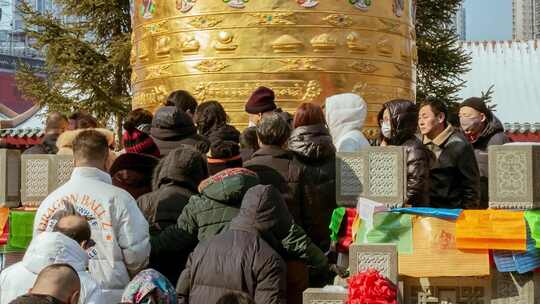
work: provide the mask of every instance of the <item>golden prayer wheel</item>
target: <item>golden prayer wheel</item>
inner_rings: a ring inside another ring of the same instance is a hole
[[[414,24],[415,0],[135,0],[132,7],[133,27],[131,63],[132,67],[133,107],[153,110],[162,103],[171,92],[178,89],[190,91],[199,101],[216,100],[224,105],[234,124],[241,127],[247,125],[247,116],[244,112],[244,103],[258,86],[267,86],[275,91],[278,104],[285,110],[293,112],[301,102],[323,103],[326,97],[339,93],[354,92],[362,96],[369,105],[368,130],[376,125],[376,115],[382,103],[394,98],[415,99],[415,66],[417,58]]]

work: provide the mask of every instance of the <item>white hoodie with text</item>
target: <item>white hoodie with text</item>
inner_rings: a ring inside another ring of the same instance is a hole
[[[131,277],[135,275],[147,265],[150,253],[149,232],[148,223],[139,209],[135,200],[129,193],[113,185],[109,174],[96,168],[84,167],[75,167],[70,180],[52,193],[42,202],[36,214],[33,229],[34,236],[44,231],[52,231],[62,213],[71,208],[78,214],[87,217],[92,233],[92,238],[96,245],[89,250],[89,271],[101,286],[106,303],[118,303],[125,287],[130,281]]]

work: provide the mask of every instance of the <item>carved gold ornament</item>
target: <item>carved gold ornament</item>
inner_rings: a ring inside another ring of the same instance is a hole
[[[196,70],[197,69],[203,72],[217,72],[221,71],[230,66],[230,65],[226,64],[221,61],[215,60],[204,60],[195,65]]]
[[[365,53],[369,50],[370,46],[371,46],[369,41],[367,40],[362,39],[358,33],[356,32],[352,32],[348,34],[347,39],[347,45],[351,52],[364,53]]]
[[[299,49],[303,47],[303,43],[301,41],[294,37],[290,35],[283,35],[276,39],[272,44],[272,48],[273,48],[275,53],[296,53],[300,50]]]
[[[311,44],[315,52],[331,52],[335,50],[337,45],[337,40],[330,35],[326,33],[320,35],[315,37],[311,40]]]
[[[188,24],[195,28],[202,29],[214,28],[215,27],[219,24],[223,22],[223,18],[211,16],[198,16],[189,21]]]
[[[251,25],[293,25],[297,23],[294,17],[294,13],[252,13],[248,14],[256,19],[249,24]]]
[[[356,71],[363,73],[372,73],[378,70],[378,67],[375,65],[369,62],[365,61],[355,61],[349,66]]]
[[[219,32],[218,36],[217,41],[214,42],[214,44],[213,48],[219,53],[221,53],[232,52],[238,48],[237,44],[233,43],[234,36],[232,33],[223,31]]]
[[[288,71],[319,71],[323,70],[323,69],[315,64],[316,63],[322,61],[319,59],[318,59],[296,58],[298,59],[282,59],[278,61],[285,64],[285,65],[278,69],[279,72]]]
[[[332,25],[338,27],[348,27],[352,26],[354,22],[353,21],[352,17],[346,15],[340,14],[331,14],[324,18],[323,19],[323,20]]]
[[[184,53],[196,53],[199,49],[200,48],[200,44],[196,38],[192,36],[188,36],[190,37],[184,37],[184,38],[181,43],[181,51]]]

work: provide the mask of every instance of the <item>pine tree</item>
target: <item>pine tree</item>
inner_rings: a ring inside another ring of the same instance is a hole
[[[97,1],[92,0],[55,0],[62,10],[56,17],[50,13],[39,13],[24,1],[18,8],[22,14],[27,27],[26,31],[33,43],[33,47],[42,52],[45,58],[45,64],[42,70],[33,70],[27,66],[21,66],[17,73],[17,84],[26,97],[49,109],[67,113],[77,110],[83,110],[93,114],[102,122],[110,122],[113,117],[119,124],[122,116],[130,110],[130,81],[131,69],[129,60],[131,52],[131,34],[130,5],[129,0]],[[63,19],[56,18],[61,15]]]
[[[416,24],[418,55],[417,78],[417,100],[421,101],[429,97],[434,97],[446,103],[451,109],[455,108],[457,99],[456,94],[464,85],[461,76],[469,70],[470,58],[459,45],[457,34],[452,26],[452,19],[463,0],[417,0],[417,17]]]

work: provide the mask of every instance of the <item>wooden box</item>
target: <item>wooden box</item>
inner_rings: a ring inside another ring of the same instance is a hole
[[[492,208],[507,209],[527,209],[540,208],[540,145],[504,145],[502,146],[493,146],[489,147],[489,206]]]
[[[68,155],[39,155],[23,155],[21,159],[21,199],[23,206],[32,207],[38,207],[41,202],[53,191],[70,179],[73,168],[73,157]]]
[[[401,207],[405,200],[406,190],[406,176],[405,155],[403,147],[368,147],[359,152],[351,153],[338,153],[336,159],[336,198],[338,205],[350,207],[355,207],[359,197],[363,197],[378,202],[382,203],[389,207]]]
[[[0,207],[6,207],[10,208],[19,206],[20,202],[20,165],[21,167],[20,152],[17,150],[0,149]]]

